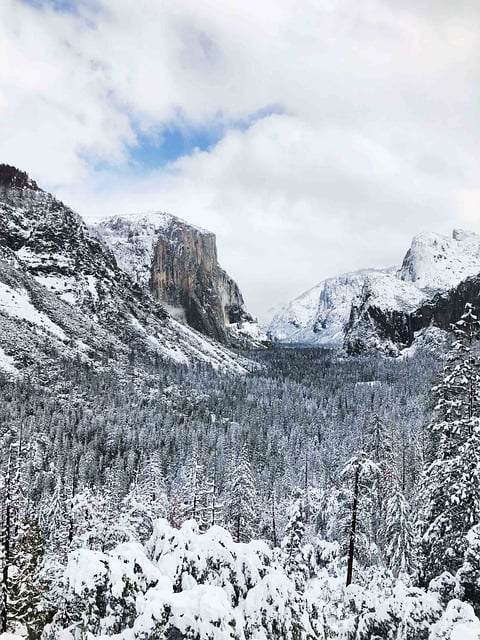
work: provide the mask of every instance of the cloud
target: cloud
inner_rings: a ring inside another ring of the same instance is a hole
[[[446,1],[340,0],[264,0],[260,2],[172,0],[99,0],[60,6],[46,1],[37,6],[17,0],[3,0],[0,7],[0,148],[4,160],[19,165],[89,217],[130,210],[165,209],[217,232],[221,262],[238,280],[254,313],[263,314],[269,306],[296,294],[326,276],[364,266],[384,266],[400,261],[414,232],[429,229],[442,232],[463,223],[480,230],[477,190],[477,160],[480,149],[477,90],[480,67],[478,57],[480,17],[474,0],[452,4]],[[201,140],[214,140],[165,165],[165,158],[175,158],[174,148],[160,152],[155,167],[155,147],[165,131],[204,131]]]

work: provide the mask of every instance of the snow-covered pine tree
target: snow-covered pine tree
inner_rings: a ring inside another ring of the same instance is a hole
[[[339,495],[339,512],[338,531],[339,541],[347,558],[347,575],[346,582],[347,586],[352,582],[354,562],[356,560],[360,566],[368,566],[377,560],[378,552],[374,541],[373,528],[373,516],[376,505],[376,487],[380,471],[379,467],[362,451],[348,460],[345,464],[341,474],[342,486]]]
[[[480,524],[476,524],[467,534],[467,545],[463,563],[458,572],[457,577],[463,591],[463,598],[471,603],[474,607],[477,615],[480,615]]]
[[[66,558],[69,542],[69,518],[68,509],[70,501],[66,499],[64,484],[61,477],[57,476],[53,492],[54,493],[45,495],[39,506],[39,523],[49,546],[55,550],[55,554]]]
[[[140,470],[129,492],[123,501],[122,505],[127,525],[132,528],[135,538],[142,542],[148,540],[153,530],[153,523],[157,518],[166,517],[168,510],[168,501],[161,460],[158,453],[153,453],[141,466]]]
[[[248,460],[248,454],[245,444],[239,455],[235,466],[229,471],[223,497],[224,511],[223,519],[225,524],[232,534],[235,541],[240,542],[249,541],[255,534],[256,511],[255,506],[257,498],[255,486],[250,464]]]
[[[412,519],[408,502],[399,487],[396,491],[388,500],[386,507],[386,518],[384,536],[386,544],[385,555],[387,565],[396,578],[402,575],[410,575],[414,572],[416,564],[415,561],[416,556],[415,552],[416,542]]]
[[[205,465],[199,463],[196,453],[191,459],[183,465],[179,472],[172,488],[170,516],[172,522],[175,526],[179,526],[185,521],[189,519],[194,519],[197,523],[199,527],[203,530],[211,524],[212,514],[212,483],[209,479],[205,469]],[[218,516],[218,508],[216,512]]]
[[[422,532],[423,578],[425,582],[445,571],[454,574],[462,564],[467,546],[466,534],[472,526],[480,521],[480,406],[479,390],[480,378],[480,365],[477,353],[480,336],[480,324],[469,303],[461,318],[454,326],[455,339],[447,356],[443,378],[440,384],[433,388],[432,393],[437,402],[434,412],[434,418],[428,428],[428,456],[422,482],[421,499],[422,510],[419,518]]]
[[[300,497],[294,503],[292,507],[284,538],[281,545],[283,553],[283,561],[287,575],[291,578],[294,583],[297,590],[301,593],[304,591],[309,572],[307,564],[303,556],[302,549],[302,543],[305,532],[305,497]]]
[[[0,484],[0,489],[3,499],[0,503],[1,549],[0,554],[1,576],[0,632],[15,631],[17,625],[23,625],[30,637],[38,637],[43,623],[43,617],[40,604],[42,597],[42,586],[40,582],[39,570],[43,557],[44,541],[39,528],[35,511],[29,508],[27,493],[27,483],[23,474],[26,453],[21,430],[17,433],[10,432],[3,438],[6,455],[5,472]]]
[[[363,449],[367,456],[379,467],[379,473],[375,488],[376,496],[376,507],[373,512],[372,524],[374,540],[381,550],[385,552],[385,541],[384,537],[387,503],[389,499],[393,494],[398,483],[393,437],[393,427],[375,413],[366,423],[363,436]]]
[[[44,557],[44,538],[35,518],[24,516],[17,526],[15,544],[12,555],[12,573],[14,577],[11,581],[9,592],[9,613],[12,624],[23,625],[27,632],[27,637],[32,640],[38,638],[44,626],[49,614],[49,606],[45,597],[45,585],[41,580],[41,570]]]

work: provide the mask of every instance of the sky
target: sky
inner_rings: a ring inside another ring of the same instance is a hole
[[[480,2],[472,0],[167,0],[0,0],[0,161],[18,166],[91,222],[108,215],[156,210],[167,211],[215,232],[221,264],[238,282],[251,312],[264,320],[271,309],[331,276],[361,268],[399,265],[414,235],[429,231],[448,235],[455,226],[480,232]]]

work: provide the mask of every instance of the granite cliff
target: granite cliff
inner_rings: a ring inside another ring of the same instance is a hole
[[[219,266],[215,234],[192,225],[175,216],[166,213],[157,212],[144,215],[116,216],[103,221],[95,228],[114,253],[120,266],[126,271],[143,287],[149,290],[155,299],[161,302],[172,315],[199,331],[225,344],[237,344],[243,340],[262,342],[265,338],[258,329],[247,311],[238,284]]]

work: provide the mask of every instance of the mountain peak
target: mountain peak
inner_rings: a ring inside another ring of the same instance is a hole
[[[458,228],[453,230],[452,234],[452,238],[457,241],[462,242],[462,241],[475,240],[480,243],[480,235],[474,232],[467,230]]]
[[[31,179],[27,173],[9,164],[0,163],[0,187],[24,189],[26,188],[35,191],[41,191],[35,181]]]

